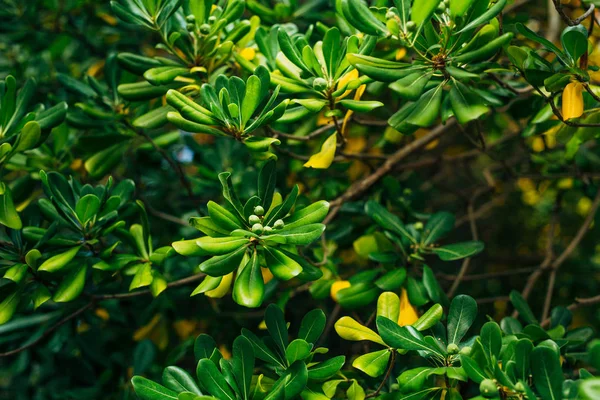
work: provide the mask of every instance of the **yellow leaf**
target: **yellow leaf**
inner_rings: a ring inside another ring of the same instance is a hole
[[[563,91],[562,100],[562,113],[563,119],[567,120],[572,118],[576,118],[580,117],[583,113],[584,109],[583,102],[583,94],[582,96],[583,85],[579,82],[572,82],[567,85]]]
[[[330,137],[326,139],[321,148],[319,152],[311,156],[309,160],[304,164],[304,167],[311,167],[317,169],[328,169],[334,160],[337,143],[337,133],[333,133]]]
[[[100,318],[105,321],[107,321],[110,317],[110,315],[108,311],[104,308],[98,308],[95,310],[95,314]]]
[[[186,319],[182,320],[179,320],[173,323],[173,327],[178,337],[182,340],[188,339],[193,336],[197,336],[199,328],[198,323],[193,320]]]
[[[103,69],[105,64],[105,60],[100,60],[90,66],[87,71],[87,74],[93,77],[97,76],[102,69]]]
[[[411,325],[417,321],[419,317],[418,316],[416,308],[409,301],[406,289],[402,288],[401,290],[400,303],[400,312],[399,316],[398,325],[402,326]]]
[[[340,290],[348,288],[352,285],[351,284],[350,282],[346,280],[341,280],[333,283],[330,289],[330,295],[333,300],[337,302],[337,295]]]
[[[167,347],[169,340],[167,328],[165,321],[162,320],[160,315],[156,314],[148,324],[138,329],[134,332],[133,339],[136,341],[140,341],[146,339],[150,339],[160,350],[164,350]]]
[[[272,280],[274,276],[270,270],[271,269],[265,268],[261,268],[261,271],[264,282],[266,284]]]
[[[397,49],[395,56],[396,61],[402,60],[401,59],[405,56],[407,52],[405,48],[404,47]]]
[[[212,298],[221,298],[225,296],[228,292],[230,288],[232,282],[233,276],[233,272],[232,272],[222,277],[220,284],[214,289],[206,292],[205,295]]]

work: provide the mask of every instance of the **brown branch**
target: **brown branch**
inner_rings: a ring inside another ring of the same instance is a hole
[[[389,378],[395,364],[396,358],[396,351],[395,349],[391,349],[391,356],[386,373],[382,381],[376,390],[376,391],[364,397],[366,398],[364,399],[376,397],[381,391],[385,385]]]
[[[477,229],[476,220],[474,216],[474,204],[479,196],[489,191],[494,188],[485,187],[487,188],[481,189],[474,194],[470,200],[467,208],[469,217],[471,234],[474,241],[479,240],[478,230]],[[452,298],[456,292],[457,289],[467,272],[471,261],[471,257],[467,257],[463,262],[456,278],[453,282],[447,294],[448,298]]]
[[[552,243],[551,237],[547,240],[551,243],[547,244],[546,257],[540,266],[530,275],[522,292],[522,296],[526,299],[530,294],[541,275],[548,270],[556,270],[564,263],[577,247],[587,232],[594,219],[597,210],[600,204],[600,190],[597,191],[588,214],[584,220],[576,234],[562,253],[557,258],[553,260],[553,253],[551,249]],[[549,235],[553,235],[553,229],[550,229]],[[516,312],[512,316],[518,315]]]
[[[340,206],[345,202],[353,198],[358,196],[367,190],[380,179],[388,173],[402,160],[415,151],[423,147],[440,136],[456,124],[455,119],[451,119],[444,125],[439,125],[433,129],[428,133],[420,138],[413,141],[389,156],[385,162],[376,170],[371,174],[365,178],[352,184],[342,195],[330,203],[332,207],[324,223],[327,224],[337,215]]]
[[[43,333],[40,337],[33,341],[15,349],[0,354],[0,358],[17,354],[34,346],[48,337],[55,331],[63,325],[82,314],[89,309],[95,306],[100,301],[112,299],[120,300],[143,295],[149,294],[152,292],[149,289],[136,292],[114,294],[94,295],[90,296],[91,300],[89,302],[72,313],[64,317]],[[205,274],[198,274],[168,283],[167,286],[169,288],[181,286],[194,282],[205,276]]]
[[[52,333],[66,323],[74,318],[75,318],[83,313],[94,305],[93,300],[60,320],[47,330],[38,338],[29,343],[22,346],[13,350],[2,353],[0,353],[0,357],[6,357],[17,354],[34,346],[48,337]]]
[[[582,307],[587,306],[598,304],[600,303],[600,294],[592,297],[586,298],[576,298],[575,302],[571,304],[567,307],[568,310],[573,311]],[[547,318],[542,321],[541,326],[544,327],[548,327],[551,321],[551,318]]]

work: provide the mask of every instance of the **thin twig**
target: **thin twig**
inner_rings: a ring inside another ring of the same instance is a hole
[[[390,155],[386,161],[376,170],[371,174],[363,179],[354,183],[340,196],[331,202],[332,207],[324,223],[330,222],[337,214],[341,205],[345,202],[361,194],[367,190],[380,179],[392,170],[402,160],[415,151],[423,147],[440,136],[456,124],[455,119],[451,119],[444,125],[439,125],[423,136],[406,145],[394,153]]]
[[[586,298],[576,298],[575,302],[567,307],[568,310],[573,311],[579,308],[586,306],[594,305],[600,303],[600,294],[592,297]],[[542,321],[541,326],[546,328],[550,324],[551,320],[550,318],[547,318]]]
[[[376,397],[381,391],[385,385],[386,381],[387,382],[394,367],[396,359],[396,351],[395,349],[391,349],[391,356],[386,373],[382,381],[376,390],[376,391],[364,397],[366,398],[364,399]]]
[[[114,294],[94,295],[90,296],[90,301],[72,313],[64,317],[43,333],[40,337],[33,341],[15,349],[0,354],[0,358],[17,354],[34,346],[42,341],[63,325],[82,314],[89,309],[95,306],[99,302],[104,300],[115,299],[120,300],[149,294],[152,292],[149,289],[136,292]],[[205,274],[198,274],[168,283],[167,286],[169,288],[181,286],[194,282],[205,276]]]

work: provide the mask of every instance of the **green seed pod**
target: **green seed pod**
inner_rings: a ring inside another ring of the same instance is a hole
[[[265,226],[264,229],[264,233],[270,233],[272,230],[273,229],[269,226]]]
[[[407,31],[409,32],[413,32],[416,31],[417,27],[417,24],[413,21],[408,21],[405,26]]]
[[[217,18],[214,16],[210,16],[208,19],[208,23],[210,24],[214,24],[216,22]]]
[[[210,33],[210,29],[211,29],[210,25],[206,24],[202,24],[200,27],[200,32],[205,35],[209,33]]]
[[[276,220],[273,226],[276,229],[280,229],[284,228],[285,225],[283,220],[281,219],[277,219],[279,220]]]
[[[264,209],[262,206],[256,206],[253,211],[255,215],[260,216],[264,215],[265,210]]]
[[[421,230],[425,227],[424,226],[422,222],[417,222],[414,224],[414,228],[417,230]]]
[[[525,387],[522,382],[517,382],[515,385],[515,390],[519,392],[525,392]]]
[[[469,356],[471,352],[472,348],[469,346],[465,346],[460,350],[460,354],[462,355]]]
[[[385,18],[388,19],[393,19],[397,16],[396,15],[393,11],[388,11],[386,14]]]
[[[454,343],[452,343],[448,345],[447,350],[449,354],[453,355],[458,353],[459,351],[459,346]]]
[[[313,82],[313,89],[320,91],[326,90],[328,87],[327,81],[325,79],[321,78],[315,78]]]
[[[260,217],[259,217],[256,215],[251,215],[249,218],[249,223],[253,225],[254,224],[260,223],[261,221]]]
[[[252,226],[252,232],[259,234],[263,233],[264,229],[263,225],[259,223],[257,223]]]
[[[492,398],[497,396],[498,394],[498,388],[496,384],[493,380],[489,379],[485,379],[481,382],[480,387],[480,391],[482,396],[488,398]]]
[[[194,31],[194,30],[196,26],[194,23],[188,23],[186,26],[187,31],[191,32]]]
[[[194,23],[196,20],[194,15],[192,14],[186,16],[186,22],[190,23]]]

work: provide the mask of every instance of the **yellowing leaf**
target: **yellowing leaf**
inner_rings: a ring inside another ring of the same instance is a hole
[[[309,160],[304,164],[304,167],[309,167],[317,169],[328,169],[334,160],[337,143],[337,133],[333,133],[330,137],[326,139],[321,148],[320,152],[317,153],[311,156]]]
[[[562,113],[563,119],[567,120],[573,118],[577,118],[582,115],[584,110],[582,90],[583,90],[583,85],[579,82],[572,82],[567,85],[563,91],[562,102]]]
[[[274,276],[270,270],[271,269],[265,268],[261,268],[261,271],[264,283],[266,284],[272,280]]]
[[[218,286],[214,289],[206,292],[205,295],[212,298],[221,298],[225,296],[228,292],[230,288],[232,282],[233,276],[233,272],[232,272],[222,277],[221,281]]]
[[[411,325],[415,323],[419,318],[415,307],[409,301],[406,289],[402,288],[400,298],[400,312],[399,316],[398,325],[403,326]]]
[[[330,294],[331,298],[335,301],[337,301],[337,295],[340,290],[348,288],[351,286],[350,282],[345,280],[341,280],[333,283],[330,289]]]
[[[148,338],[161,350],[164,350],[167,346],[169,341],[167,327],[165,321],[163,321],[160,315],[156,314],[149,323],[135,331],[133,337],[134,341],[141,341]]]

